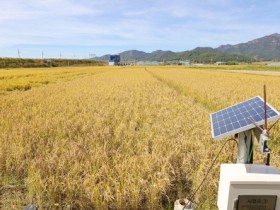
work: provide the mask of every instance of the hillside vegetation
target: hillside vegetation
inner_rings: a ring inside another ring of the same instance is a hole
[[[251,62],[256,60],[251,57],[234,54],[228,54],[217,51],[211,48],[197,48],[193,50],[175,53],[171,51],[163,51],[159,50],[149,53],[144,52],[135,50],[127,51],[120,53],[121,60],[124,61],[157,61],[162,62],[166,64],[169,62],[173,62],[185,60],[188,60],[193,63],[204,63],[208,64],[218,62],[223,62],[231,64],[231,63],[246,62]],[[110,55],[105,55],[97,59],[108,61]]]
[[[247,43],[243,43],[232,45],[226,44],[228,45],[221,45],[220,47],[216,48],[216,50],[223,53],[232,54],[244,55],[251,56],[258,59],[267,60],[280,59],[280,34],[276,33],[274,34],[273,34],[249,41]]]
[[[31,203],[38,205],[40,209],[171,209],[175,199],[189,196],[198,186],[206,174],[210,165],[224,141],[214,142],[211,138],[209,113],[261,94],[263,82],[267,84],[268,94],[268,102],[280,111],[280,102],[279,77],[251,75],[208,70],[199,70],[182,67],[80,67],[78,68],[55,68],[47,69],[45,74],[42,69],[27,72],[23,69],[7,70],[0,70],[0,87],[5,87],[7,80],[16,83],[22,81],[29,82],[39,78],[53,81],[52,82],[35,86],[30,89],[14,89],[10,91],[3,88],[0,100],[0,209],[23,209],[24,205]],[[195,196],[196,209],[217,209],[216,202],[220,163],[236,162],[236,147],[234,143],[229,143],[222,152],[202,188]],[[271,164],[280,169],[280,141],[280,127],[278,123],[271,134],[273,140],[269,144],[272,150]],[[254,162],[263,162],[263,157],[255,146]]]
[[[181,52],[173,52],[169,50],[164,51],[162,50],[157,50],[150,53],[145,52],[136,50],[130,50],[118,53],[123,61],[156,61],[163,62],[183,60],[188,60],[193,63],[205,63],[226,62],[230,64],[234,63],[238,63],[242,62],[249,63],[256,61],[261,61],[280,60],[280,34],[275,33],[270,35],[259,38],[249,41],[245,43],[241,43],[233,45],[227,44],[222,45],[216,48],[206,47],[198,47],[194,49]],[[108,61],[109,59],[109,55],[105,55],[97,58],[101,60]]]

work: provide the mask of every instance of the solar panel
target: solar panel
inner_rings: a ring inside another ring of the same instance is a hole
[[[214,140],[220,139],[254,128],[255,126],[248,118],[252,119],[259,125],[264,125],[264,100],[259,96],[250,99],[242,102],[214,113],[210,114],[211,124],[212,136]],[[268,104],[267,105],[267,121],[269,122],[277,120],[280,116],[280,113]]]

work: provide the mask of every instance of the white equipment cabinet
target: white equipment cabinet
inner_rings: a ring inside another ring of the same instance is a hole
[[[268,166],[260,164],[221,164],[220,177],[218,197],[218,202],[217,202],[219,210],[280,210],[280,171],[279,171],[271,166]]]

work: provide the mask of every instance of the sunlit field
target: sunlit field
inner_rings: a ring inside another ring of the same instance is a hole
[[[258,95],[262,96],[264,82],[267,86],[267,100],[275,109],[280,110],[280,77],[254,75],[216,71],[210,69],[179,67],[74,67],[72,68],[26,69],[0,70],[0,209],[21,209],[28,204],[36,204],[41,209],[173,209],[173,204],[176,199],[190,196],[203,179],[211,163],[224,141],[214,142],[211,138],[209,114],[218,110]],[[196,209],[216,209],[216,202],[220,164],[235,162],[237,150],[235,143],[229,143],[222,152],[202,188],[195,196]],[[280,126],[276,125],[272,132],[270,146],[272,151],[271,164],[280,170]],[[258,145],[255,145],[254,161],[262,163],[264,157],[258,153]]]

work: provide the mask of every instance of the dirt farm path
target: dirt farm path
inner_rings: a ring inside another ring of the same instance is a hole
[[[262,75],[269,76],[280,76],[280,72],[276,71],[262,71],[246,70],[222,70],[220,71],[229,72],[239,73],[250,74]]]

